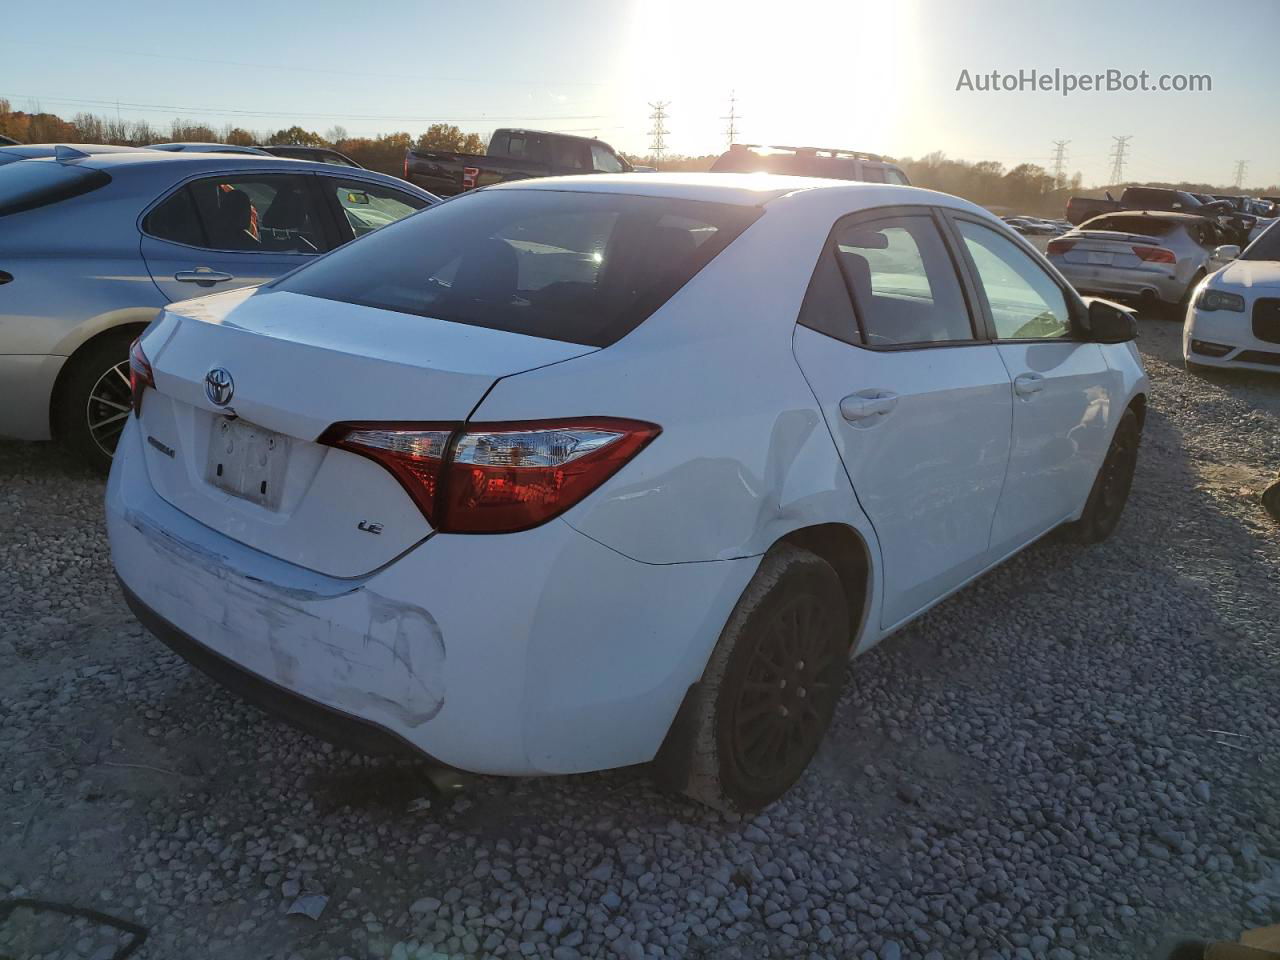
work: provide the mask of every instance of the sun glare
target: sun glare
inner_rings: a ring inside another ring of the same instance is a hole
[[[737,93],[738,141],[843,147],[894,153],[896,133],[903,124],[902,105],[910,98],[911,50],[906,41],[913,12],[908,4],[848,2],[807,4],[803,16],[780,15],[779,6],[752,0],[734,3],[651,0],[634,5],[628,44],[627,117],[635,117],[635,129],[648,129],[647,103],[670,100],[667,145],[672,152],[695,154],[723,150],[730,91]]]

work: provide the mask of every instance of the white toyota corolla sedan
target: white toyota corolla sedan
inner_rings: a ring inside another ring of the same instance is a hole
[[[634,175],[533,180],[472,192],[391,226],[267,285],[169,305],[132,348],[134,407],[112,468],[106,503],[113,560],[131,608],[164,643],[244,696],[330,738],[367,747],[407,746],[456,769],[514,775],[582,772],[652,761],[664,781],[720,809],[752,810],[778,798],[803,772],[831,721],[849,659],[1055,527],[1081,543],[1101,540],[1117,525],[1132,479],[1148,389],[1130,313],[1103,300],[1085,302],[1031,247],[977,205],[917,188],[759,175]]]
[[[1223,366],[1274,372],[1280,372],[1280,220],[1250,244],[1236,261],[1211,275],[1201,284],[1187,310],[1183,336],[1183,355],[1188,368]]]

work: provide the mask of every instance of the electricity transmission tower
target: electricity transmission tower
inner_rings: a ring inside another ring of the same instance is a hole
[[[650,149],[656,166],[661,166],[665,153],[665,137],[669,132],[664,125],[667,117],[666,108],[670,105],[670,101],[649,102],[652,112],[649,117],[653,123],[650,130]]]
[[[1115,145],[1110,156],[1113,160],[1111,176],[1111,184],[1123,183],[1124,169],[1128,141],[1132,139],[1132,135],[1126,136],[1112,136]]]
[[[1054,159],[1054,181],[1056,187],[1061,188],[1065,182],[1065,149],[1070,140],[1053,140],[1055,146]]]
[[[737,131],[736,121],[742,119],[736,110],[736,95],[734,91],[731,91],[729,101],[729,113],[720,119],[728,121],[728,125],[725,131],[729,147],[732,147],[736,139]]]
[[[1234,188],[1241,189],[1248,163],[1246,160],[1237,160],[1235,168]]]

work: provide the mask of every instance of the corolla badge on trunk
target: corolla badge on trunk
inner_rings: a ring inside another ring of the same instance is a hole
[[[215,367],[208,372],[205,377],[205,391],[207,396],[212,403],[220,407],[225,406],[229,403],[234,393],[234,382],[231,375],[225,368]]]

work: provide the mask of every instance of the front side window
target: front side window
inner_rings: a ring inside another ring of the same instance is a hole
[[[188,186],[206,235],[206,245],[211,249],[231,251],[277,253],[319,253],[325,248],[320,217],[305,178],[298,175],[278,174],[256,175],[217,175],[194,181]]]
[[[998,340],[1055,339],[1069,336],[1071,331],[1070,315],[1064,292],[1038,264],[1012,241],[991,228],[966,220],[956,220],[957,226],[978,274],[980,284],[989,304]]]
[[[279,290],[562,341],[605,347],[626,334],[665,302],[761,213],[757,207],[653,197],[535,189],[505,189],[470,192],[343,248],[278,283]]]
[[[322,181],[332,190],[355,237],[360,237],[377,229],[395,222],[427,205],[425,200],[397,190],[356,180],[341,180],[325,176]]]
[[[953,263],[931,216],[925,214],[914,214],[846,225],[836,231],[836,255],[853,299],[866,344],[872,346],[968,341],[973,339],[972,324]]]
[[[904,173],[896,168],[890,167],[885,169],[886,181],[891,184],[900,185],[910,185],[909,180]]]
[[[592,160],[592,165],[595,172],[606,173],[622,173],[622,165],[616,156],[612,151],[600,144],[592,143],[590,147]]]

